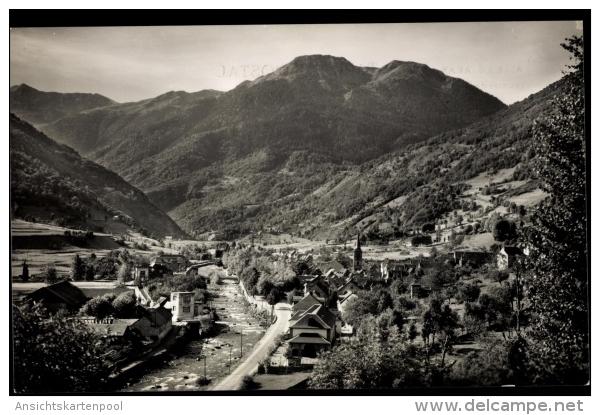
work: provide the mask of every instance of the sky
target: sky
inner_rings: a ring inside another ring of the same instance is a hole
[[[394,60],[419,62],[442,71],[447,75],[460,78],[495,96],[507,104],[522,100],[560,78],[570,55],[558,45],[568,37],[582,34],[582,23],[573,21],[533,22],[429,23],[309,25],[183,26],[117,27],[10,28],[10,85],[26,84],[43,91],[99,93],[121,103],[151,98],[172,90],[192,92],[207,89],[227,91],[245,80],[251,80],[275,70],[300,55],[321,54],[344,57],[355,65],[380,67]]]

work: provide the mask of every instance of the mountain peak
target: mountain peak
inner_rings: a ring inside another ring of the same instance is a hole
[[[19,92],[37,91],[36,89],[24,83],[20,84],[11,86],[9,91],[12,93]]]
[[[284,79],[290,82],[299,81],[306,83],[319,82],[324,89],[347,90],[370,81],[370,75],[362,69],[354,65],[345,58],[328,55],[303,55],[295,58],[290,62],[268,75],[258,78],[253,84],[261,83],[267,81]]]
[[[409,79],[410,78],[423,77],[437,80],[438,81],[445,81],[446,76],[443,72],[431,68],[425,64],[409,61],[403,61],[393,60],[376,71],[373,75],[373,79],[379,81],[384,81],[389,77]]]

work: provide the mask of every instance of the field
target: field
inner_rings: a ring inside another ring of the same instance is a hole
[[[311,373],[301,372],[295,373],[282,375],[264,374],[254,376],[254,380],[259,384],[258,390],[284,390],[291,389],[307,380]]]
[[[28,263],[30,276],[34,277],[41,272],[45,266],[55,267],[59,275],[67,275],[73,258],[76,254],[83,258],[88,258],[92,253],[101,258],[106,256],[110,251],[118,249],[127,249],[131,252],[150,257],[155,255],[161,250],[166,253],[178,253],[175,249],[159,246],[156,241],[137,233],[129,232],[125,247],[118,245],[111,235],[103,233],[94,233],[94,237],[85,242],[85,246],[75,246],[64,236],[65,231],[73,231],[70,229],[47,224],[28,222],[16,219],[11,221],[11,275],[16,278],[21,275],[23,260]],[[134,242],[140,244],[144,243],[148,246],[148,250],[133,249]]]

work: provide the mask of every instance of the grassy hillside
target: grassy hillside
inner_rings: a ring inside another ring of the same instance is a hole
[[[145,192],[153,202],[166,211],[187,231],[198,233],[229,226],[245,227],[254,226],[252,218],[263,213],[247,209],[247,205],[293,203],[295,198],[305,197],[332,178],[332,172],[339,172],[448,130],[461,127],[504,108],[500,101],[463,81],[418,63],[394,61],[380,69],[356,67],[344,58],[317,55],[299,57],[276,71],[224,93],[205,91],[197,93],[171,92],[149,100],[89,110],[64,118],[44,127],[44,132],[114,171]]]
[[[142,192],[129,184],[116,174],[93,162],[80,157],[78,153],[66,146],[57,143],[11,113],[10,118],[10,153],[11,207],[14,216],[30,219],[38,218],[66,225],[95,230],[104,230],[98,222],[113,220],[114,216],[131,228],[159,236],[171,235],[177,237],[185,236],[184,232],[164,213],[150,202]]]
[[[563,82],[559,81],[534,95],[468,127],[440,134],[423,143],[410,145],[404,149],[358,166],[311,161],[309,152],[295,152],[287,163],[274,172],[262,173],[247,171],[243,174],[235,174],[243,168],[236,164],[228,171],[227,180],[214,179],[199,197],[172,211],[171,215],[193,231],[204,229],[235,228],[239,222],[247,224],[246,229],[272,228],[310,237],[347,239],[357,229],[388,234],[396,229],[411,229],[441,219],[453,224],[456,216],[484,217],[495,211],[507,212],[504,204],[514,202],[518,205],[530,206],[546,196],[539,190],[528,161],[534,156],[528,144],[534,119],[549,110],[547,100],[561,92]],[[207,212],[192,218],[187,212],[201,211]],[[223,198],[222,194],[236,196]]]

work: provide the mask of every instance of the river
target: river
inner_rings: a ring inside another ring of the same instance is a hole
[[[208,289],[220,295],[212,301],[212,306],[216,311],[219,317],[219,324],[226,324],[228,328],[215,337],[202,340],[192,340],[177,353],[170,353],[166,362],[159,367],[149,368],[146,374],[138,379],[129,379],[129,385],[120,390],[126,392],[196,391],[205,390],[217,383],[230,372],[229,364],[231,358],[231,370],[235,369],[240,360],[240,355],[246,356],[266,331],[260,326],[258,320],[244,312],[243,297],[239,286],[236,282],[229,280],[224,280],[222,285],[210,285]],[[196,380],[204,375],[206,370],[206,377],[211,378],[211,385],[197,386]]]

